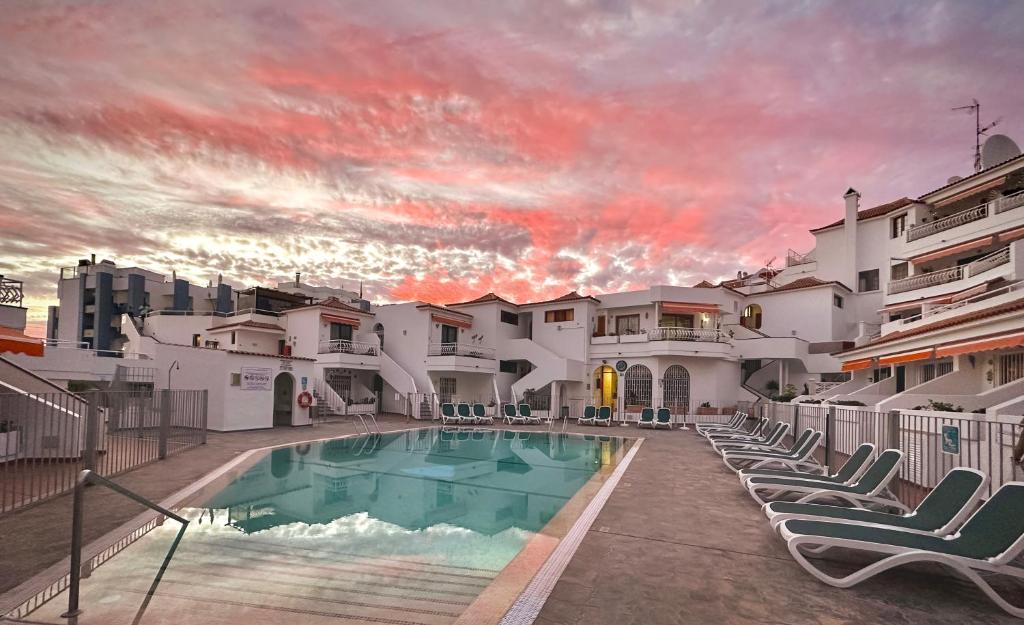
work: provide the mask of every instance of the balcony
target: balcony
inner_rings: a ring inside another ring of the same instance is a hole
[[[320,342],[318,353],[323,354],[350,354],[370,356],[378,356],[378,346],[369,343],[357,342],[349,340],[331,340]]]
[[[728,331],[713,328],[657,327],[635,334],[597,336],[591,337],[591,357],[598,358],[636,357],[670,355],[720,357],[729,353],[731,349],[731,337]]]
[[[911,242],[967,224],[985,219],[991,215],[1001,214],[1024,205],[1024,190],[1007,196],[997,198],[993,200],[933,221],[912,226],[907,229],[907,242]]]
[[[888,294],[892,295],[941,285],[962,280],[980,275],[992,269],[1010,262],[1010,247],[1005,247],[971,263],[907,277],[889,282],[888,287]]]
[[[428,348],[428,356],[455,356],[495,360],[495,349],[491,347],[487,347],[478,345],[470,345],[458,343],[431,343]]]

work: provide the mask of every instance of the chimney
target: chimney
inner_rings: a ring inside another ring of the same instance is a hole
[[[95,253],[92,253],[90,257],[90,264],[93,264],[93,266],[96,262],[96,257]]]
[[[295,286],[296,288],[300,287],[300,281],[301,273],[296,271],[295,276]]]
[[[845,260],[842,282],[856,291],[858,285],[857,242],[858,218],[860,195],[856,190],[850,187],[844,195],[845,205],[844,230]]]

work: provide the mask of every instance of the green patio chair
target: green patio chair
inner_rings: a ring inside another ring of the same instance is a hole
[[[523,424],[527,422],[523,417],[516,412],[516,408],[514,404],[505,404],[503,407],[503,413],[505,422],[511,425],[516,424]]]
[[[538,424],[542,423],[542,419],[538,416],[534,416],[529,405],[525,403],[520,403],[518,408],[520,416],[525,419],[525,423],[532,424]]]
[[[669,408],[665,407],[660,407],[657,412],[657,417],[653,425],[654,428],[663,427],[672,428],[672,417]],[[687,429],[684,425],[682,429]]]
[[[652,408],[645,407],[642,410],[637,423],[637,427],[643,427],[648,426],[653,429],[655,424],[655,416]]]
[[[612,418],[612,410],[610,406],[604,405],[598,409],[597,415],[594,421],[595,425],[599,425],[610,426]]]
[[[471,412],[471,406],[466,403],[459,403],[457,406],[457,415],[460,423],[465,424],[475,424],[477,421]]]
[[[493,423],[493,417],[486,414],[486,410],[483,404],[479,403],[473,403],[473,415],[478,423]]]
[[[582,416],[577,419],[577,424],[582,424],[593,425],[596,419],[597,409],[595,405],[588,405],[584,407]]]
[[[456,410],[454,404],[450,403],[443,403],[441,406],[441,416],[442,424],[446,425],[450,423],[458,423],[462,420],[456,415]]]
[[[774,477],[800,479],[809,479],[839,484],[853,484],[867,468],[875,450],[875,446],[870,443],[862,443],[836,473],[827,475],[823,473],[823,468],[819,466],[810,467],[806,470],[798,471],[783,469],[751,468],[739,471],[740,482],[746,487],[748,478],[757,477]]]

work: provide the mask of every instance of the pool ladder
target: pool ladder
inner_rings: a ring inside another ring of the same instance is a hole
[[[363,430],[366,435],[374,434],[381,434],[378,424],[373,413],[357,413],[353,414],[358,418]],[[369,420],[369,425],[367,422],[367,417]],[[372,430],[370,426],[370,425],[372,425]]]

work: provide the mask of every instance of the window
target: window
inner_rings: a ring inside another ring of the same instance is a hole
[[[558,310],[550,310],[545,312],[545,323],[574,321],[574,309],[560,309]]]
[[[230,336],[230,342],[233,346],[236,342],[236,335],[235,331],[231,331]]]
[[[499,371],[502,373],[507,373],[514,374],[518,373],[518,365],[516,361],[504,360],[499,360]]]
[[[999,355],[996,384],[1000,385],[1015,381],[1024,377],[1024,352],[1017,352],[1015,353]]]
[[[510,311],[502,310],[500,312],[500,322],[518,326],[519,322],[518,314]]]
[[[879,289],[879,269],[875,269],[871,270],[858,272],[858,291],[861,292],[875,291]]]
[[[659,325],[662,327],[694,328],[694,319],[693,315],[685,314],[662,314]]]
[[[944,375],[953,371],[953,363],[952,359],[945,359],[936,362],[923,365],[921,368],[920,382],[923,383]]]
[[[892,376],[892,371],[890,367],[885,367],[883,368],[877,368],[873,370],[873,376],[872,378],[875,383],[888,378]]]
[[[842,309],[844,304],[843,297],[837,294],[833,294],[833,305],[837,308]]]
[[[898,280],[906,278],[909,274],[909,266],[908,262],[902,262],[891,266],[891,275],[890,273],[891,280]]]
[[[623,315],[616,317],[616,332],[620,335],[632,335],[639,334],[640,317],[638,313],[634,315]]]
[[[352,341],[352,326],[347,324],[337,323],[330,323],[330,341]]]
[[[283,339],[278,340],[278,355],[287,355],[286,341]]]
[[[438,386],[441,403],[451,403],[455,397],[456,391],[456,378],[446,377],[440,377]]]
[[[442,324],[441,327],[441,344],[455,344],[458,340],[458,327]]]
[[[894,239],[900,237],[906,229],[907,218],[907,214],[905,213],[891,219],[891,232],[890,236]]]

